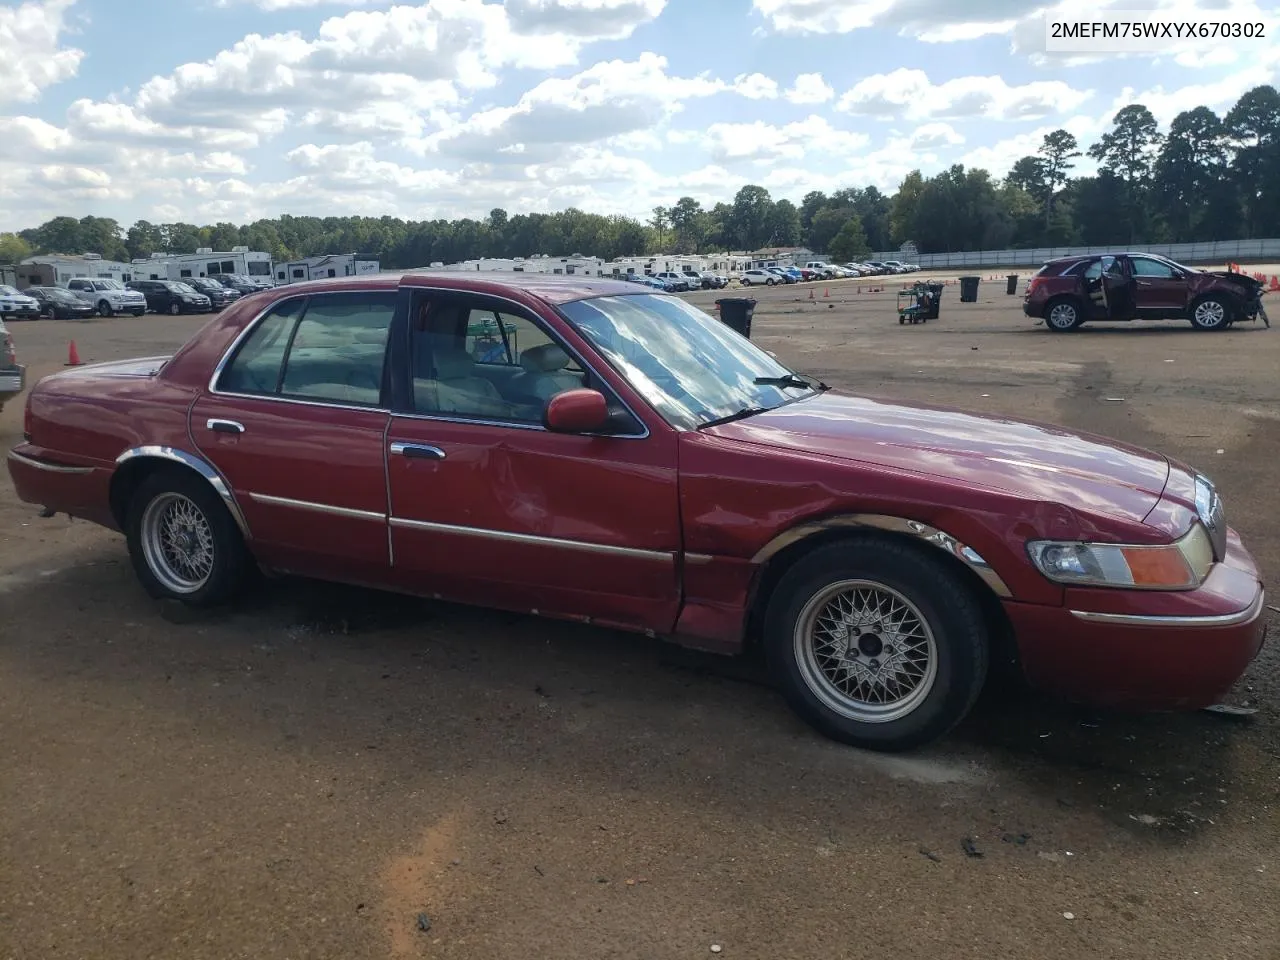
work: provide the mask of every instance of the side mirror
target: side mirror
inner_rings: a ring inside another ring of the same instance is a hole
[[[611,423],[606,397],[601,392],[590,389],[571,389],[558,394],[547,403],[544,413],[544,426],[550,431],[560,433],[591,433],[604,431]]]

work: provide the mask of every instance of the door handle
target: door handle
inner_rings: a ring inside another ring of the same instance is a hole
[[[235,434],[242,434],[245,430],[244,426],[238,422],[224,419],[211,418],[207,421],[206,428],[215,432]]]
[[[445,451],[430,445],[399,442],[393,442],[390,447],[391,453],[413,459],[421,459],[442,460],[446,458]]]

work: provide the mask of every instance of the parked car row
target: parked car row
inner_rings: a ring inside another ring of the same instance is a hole
[[[188,278],[181,281],[161,280],[139,280],[126,283],[106,278],[74,278],[65,286],[32,286],[21,292],[10,286],[0,285],[0,318],[11,317],[18,319],[83,319],[95,315],[106,317],[122,314],[141,316],[149,311],[174,315],[217,311],[238,300],[247,292],[257,292],[256,285],[241,290],[236,276],[202,278]]]
[[[728,285],[730,278],[712,272],[694,273],[668,271],[652,275],[636,274],[619,275],[618,279],[643,285],[666,292],[685,292],[702,289],[722,289]]]

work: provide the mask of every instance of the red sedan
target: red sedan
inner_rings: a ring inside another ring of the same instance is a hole
[[[255,567],[641,631],[728,654],[761,642],[790,704],[821,732],[850,744],[905,750],[941,736],[970,710],[994,658],[1016,660],[1035,686],[1068,697],[1130,708],[1194,708],[1212,704],[1242,673],[1263,644],[1263,592],[1258,573],[1208,480],[1158,454],[1047,426],[839,393],[794,371],[685,300],[620,282],[550,276],[381,276],[295,284],[247,298],[214,319],[173,356],[85,366],[44,378],[27,395],[24,442],[9,453],[9,470],[22,500],[123,531],[139,580],[152,595],[202,606],[227,601]]]

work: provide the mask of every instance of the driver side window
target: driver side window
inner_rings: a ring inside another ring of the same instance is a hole
[[[520,314],[490,308],[463,297],[441,298],[423,303],[416,311],[410,333],[414,406],[418,413],[524,424],[539,424],[548,401],[562,391],[584,387],[588,378],[579,364],[535,322]]]
[[[1140,277],[1167,279],[1173,279],[1173,271],[1169,266],[1158,261],[1140,257],[1133,257],[1131,261],[1133,265],[1133,272],[1135,276]]]

